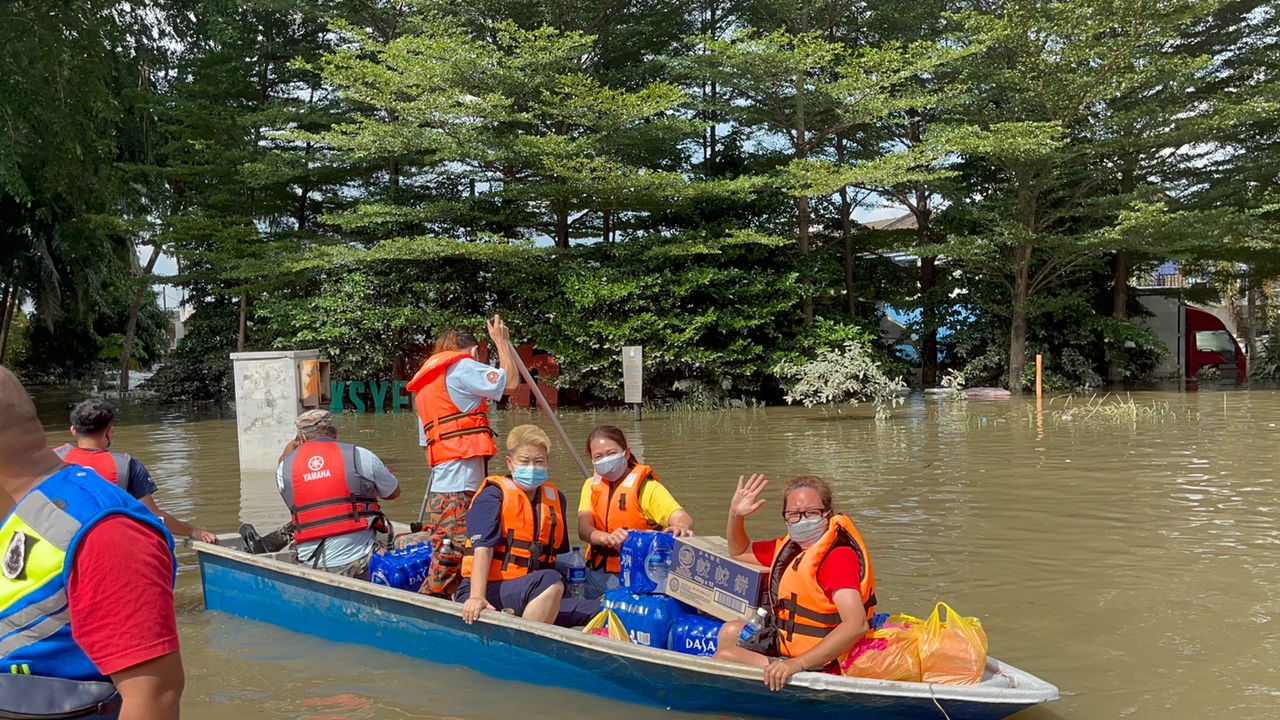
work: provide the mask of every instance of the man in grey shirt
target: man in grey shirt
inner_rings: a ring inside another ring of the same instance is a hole
[[[369,559],[375,547],[376,528],[387,522],[378,507],[378,499],[395,500],[400,494],[398,481],[374,453],[365,448],[337,441],[337,431],[328,410],[310,410],[297,418],[298,436],[277,467],[277,485],[292,515],[299,561],[334,573],[363,579],[367,577]]]

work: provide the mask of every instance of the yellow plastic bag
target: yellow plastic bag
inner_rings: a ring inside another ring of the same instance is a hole
[[[922,681],[928,683],[964,685],[981,682],[985,666],[988,648],[988,639],[978,618],[962,616],[945,603],[939,602],[921,630],[919,638],[919,650]],[[944,621],[941,612],[944,608],[946,616]]]
[[[623,624],[615,613],[609,609],[603,609],[583,628],[584,632],[624,642],[630,643],[631,639]]]
[[[923,622],[909,616],[895,616],[878,629],[870,632],[856,643],[841,666],[845,675],[866,678],[897,681],[920,681],[922,676],[919,653],[919,638]]]

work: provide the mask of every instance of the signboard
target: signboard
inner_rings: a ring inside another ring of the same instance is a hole
[[[623,346],[622,351],[623,381],[624,385],[624,402],[638,405],[643,402],[642,383],[643,357],[642,346]]]

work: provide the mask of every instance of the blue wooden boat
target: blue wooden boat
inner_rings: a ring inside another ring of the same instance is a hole
[[[933,685],[800,673],[779,693],[766,689],[759,669],[625,643],[489,611],[470,627],[461,620],[461,604],[338,576],[295,564],[289,554],[253,555],[231,547],[192,543],[199,558],[206,609],[273,624],[294,631],[345,643],[356,637],[373,647],[431,661],[452,662],[463,658],[469,667],[496,678],[559,687],[628,702],[691,712],[713,712],[724,715],[813,720],[936,720],[948,715],[953,720],[994,720],[1058,698],[1058,688],[1030,674],[990,658],[984,682],[970,686]]]

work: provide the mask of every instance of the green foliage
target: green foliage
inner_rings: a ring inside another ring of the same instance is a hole
[[[1091,387],[1109,370],[1136,381],[1153,368],[1163,348],[1131,322],[1130,269],[1169,259],[1219,267],[1216,284],[1261,287],[1280,274],[1278,49],[1273,1],[1007,0],[991,3],[673,2],[593,4],[500,0],[410,2],[79,0],[49,8],[17,0],[0,24],[0,290],[36,312],[17,321],[9,349],[32,373],[58,380],[120,359],[129,293],[148,282],[132,257],[143,245],[164,248],[196,310],[189,335],[152,385],[175,397],[223,398],[232,349],[270,347],[319,347],[343,373],[383,377],[400,372],[445,325],[480,327],[485,315],[502,311],[517,335],[558,354],[565,385],[608,400],[620,394],[619,347],[644,344],[648,387],[657,399],[778,398],[778,367],[794,375],[822,354],[840,384],[898,374],[877,338],[882,305],[923,310],[911,329],[927,345],[958,303],[968,311],[946,350],[973,383],[1025,384],[1028,356],[1046,354],[1052,388]],[[917,226],[890,232],[866,232],[853,215],[859,205],[902,208]],[[147,298],[133,360],[156,361],[160,322]]]
[[[774,371],[787,382],[786,402],[802,402],[807,408],[814,405],[846,402],[856,405],[863,400],[875,404],[877,419],[885,419],[890,416],[892,409],[901,403],[907,385],[899,378],[888,375],[876,360],[870,346],[862,342],[850,340],[837,347],[820,350],[814,360],[799,363],[781,362]]]

